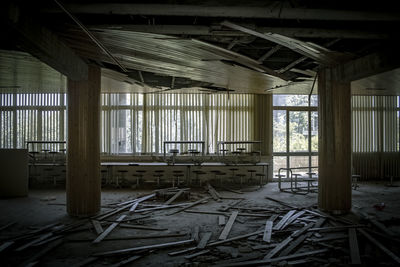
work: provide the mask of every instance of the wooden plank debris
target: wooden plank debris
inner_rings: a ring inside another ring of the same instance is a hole
[[[6,249],[11,246],[16,242],[13,241],[6,241],[8,242],[4,242],[0,247],[0,253]]]
[[[272,242],[271,241],[272,230],[273,222],[269,220],[267,220],[266,223],[264,232],[263,237],[263,241],[267,242],[268,243]]]
[[[46,254],[50,251],[52,250],[63,243],[63,242],[62,238],[61,240],[57,240],[49,244],[48,246],[36,253],[30,258],[21,264],[21,266],[25,266],[31,263],[33,263],[37,261]]]
[[[226,217],[222,215],[218,216],[218,225],[220,226],[224,226],[226,223]]]
[[[14,250],[18,252],[19,252],[33,245],[53,236],[53,233],[46,233],[48,234],[44,234],[38,238],[31,241],[27,243],[22,246],[21,246]]]
[[[110,267],[119,267],[127,264],[137,260],[143,257],[143,255],[135,255],[133,256],[132,256],[122,261],[115,264],[110,265]]]
[[[153,235],[135,235],[129,236],[111,237],[107,237],[102,240],[103,241],[111,241],[126,240],[145,239],[152,239],[163,238],[180,237],[185,236],[188,234],[186,233],[177,233],[175,234]],[[92,239],[84,238],[68,238],[67,241],[70,242],[81,242],[92,241]]]
[[[9,223],[5,225],[0,227],[0,231],[4,230],[10,227],[15,224],[16,224],[16,222],[13,222]]]
[[[200,227],[196,225],[193,229],[193,230],[191,234],[191,238],[195,240],[196,243],[200,242],[199,241],[199,237]]]
[[[211,196],[212,196],[213,199],[219,202],[221,201],[221,196],[208,182],[206,185],[206,188]]]
[[[298,253],[281,257],[272,258],[260,260],[251,261],[247,261],[230,264],[222,265],[220,265],[226,267],[241,266],[253,266],[267,264],[269,263],[283,261],[296,258],[305,257],[312,255],[315,255],[324,253],[330,251],[327,249],[320,249],[318,250],[311,251],[300,253]]]
[[[314,223],[309,223],[299,230],[295,231],[291,236],[294,238],[295,238],[301,235],[307,231],[314,226]]]
[[[192,213],[206,214],[219,215],[229,215],[228,213],[220,212],[210,211],[192,210],[185,210],[185,212]],[[268,214],[262,214],[244,213],[239,213],[238,216],[253,217],[258,217],[262,218],[269,217],[271,216]]]
[[[94,262],[99,258],[96,257],[90,257],[76,264],[72,265],[72,267],[82,267]]]
[[[140,225],[134,225],[130,224],[120,223],[119,226],[123,228],[139,229],[142,230],[158,231],[162,231],[169,230],[166,228],[158,228],[146,226]]]
[[[297,209],[299,208],[294,206],[279,200],[277,200],[273,198],[267,196],[267,197],[264,198],[275,202],[283,206],[289,207],[289,208],[293,209]]]
[[[348,231],[349,239],[349,243],[351,260],[351,264],[361,264],[361,261],[359,251],[358,242],[357,237],[356,228],[350,228]]]
[[[168,253],[169,256],[175,256],[181,254],[182,254],[193,251],[197,249],[197,247],[192,247],[190,248],[178,251]]]
[[[121,215],[117,220],[117,222],[113,223],[103,232],[91,243],[98,243],[102,241],[117,225],[128,215]]]
[[[264,259],[269,259],[273,257],[274,256],[286,246],[293,240],[293,238],[289,236],[280,243],[265,256]]]
[[[205,248],[207,243],[210,239],[212,235],[212,232],[206,232],[201,239],[197,246],[198,249],[202,249]]]
[[[285,215],[283,217],[273,228],[273,230],[281,230],[284,225],[288,220],[296,211],[297,210],[292,210],[290,211]]]
[[[180,203],[182,204],[169,205],[165,205],[156,207],[148,208],[143,209],[135,210],[135,213],[140,213],[153,211],[165,209],[169,209],[179,207],[183,207],[191,204],[185,203]]]
[[[130,208],[129,210],[129,214],[130,214],[134,213],[139,203],[140,202],[134,202]]]
[[[167,215],[172,215],[183,211],[187,209],[202,203],[210,199],[210,197],[206,197],[204,198],[203,198],[190,204],[187,206],[180,209],[169,214]]]
[[[305,213],[304,209],[303,211],[300,211],[289,218],[281,228],[282,230],[286,228],[286,227],[292,223],[301,216]]]
[[[364,228],[368,226],[361,224],[355,224],[353,225],[345,225],[341,226],[325,227],[315,227],[308,230],[309,232],[312,231],[325,232],[338,231],[350,228]]]
[[[225,212],[229,210],[229,209],[234,207],[244,200],[245,199],[240,199],[232,203],[227,205],[227,206],[219,208],[220,211]]]
[[[294,241],[290,243],[290,245],[280,252],[279,257],[281,257],[285,256],[289,254],[301,244],[306,238],[306,237],[310,235],[310,233],[306,233],[308,234],[304,234],[297,237]]]
[[[234,211],[229,218],[228,221],[220,235],[218,239],[221,240],[226,240],[230,232],[234,222],[235,222],[236,216],[237,218],[238,212],[236,211]]]
[[[93,254],[93,256],[109,256],[122,254],[152,249],[156,249],[170,247],[184,245],[190,244],[194,242],[194,239],[190,239],[188,240],[178,241],[167,243],[157,244],[130,248],[117,250],[102,252]]]
[[[183,258],[187,259],[191,259],[196,257],[202,255],[206,254],[210,252],[210,250],[201,250],[201,251],[188,255]]]
[[[184,190],[180,190],[163,204],[168,205],[170,204],[178,198],[183,194]]]
[[[368,240],[374,244],[395,261],[399,264],[400,264],[400,258],[391,251],[384,246],[378,241],[370,235],[365,231],[362,229],[356,229],[365,236]]]
[[[104,231],[100,223],[98,222],[100,221],[95,220],[91,220],[91,222],[94,228],[97,235],[100,235]]]

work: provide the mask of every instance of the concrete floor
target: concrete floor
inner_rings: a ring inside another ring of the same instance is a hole
[[[151,212],[150,217],[142,220],[143,225],[155,228],[167,228],[161,231],[134,229],[117,227],[108,237],[138,236],[138,239],[109,241],[105,240],[98,244],[91,243],[97,236],[93,229],[69,234],[65,238],[62,244],[41,258],[39,266],[68,266],[80,263],[89,257],[93,253],[190,239],[190,234],[196,225],[200,227],[200,238],[204,232],[212,232],[211,240],[217,240],[223,226],[218,226],[218,215],[203,214],[183,212],[169,216],[165,216],[176,208]],[[21,233],[53,223],[67,224],[78,220],[67,215],[65,205],[65,191],[60,189],[44,189],[42,190],[31,190],[28,197],[24,198],[6,199],[0,199],[0,227],[11,222],[17,222],[13,226],[0,232],[0,245],[6,240]],[[398,237],[400,236],[400,204],[399,199],[400,187],[388,187],[381,183],[361,183],[357,190],[353,190],[353,211],[362,213],[385,222],[387,227]],[[245,256],[252,252],[246,241],[238,241],[217,247],[209,254],[205,260],[188,260],[184,258],[185,254],[173,257],[166,255],[170,252],[184,249],[184,247],[178,247],[158,250],[126,266],[207,266],[219,260],[218,254],[223,255]],[[229,198],[245,198],[236,206],[250,208],[282,207],[277,203],[267,200],[265,195],[299,207],[307,207],[317,204],[317,194],[300,195],[278,192],[277,183],[269,183],[261,189],[250,187],[243,189],[244,195],[217,189],[221,196]],[[125,201],[147,193],[151,193],[151,190],[114,189],[102,191],[102,212],[108,211],[107,204]],[[266,218],[259,218],[239,216],[230,232],[229,237],[255,232],[265,225]],[[20,263],[24,259],[38,252],[41,248],[29,248],[20,254],[10,249],[0,253],[1,266],[14,266]],[[236,202],[236,199],[223,199],[220,203],[211,199],[207,203],[196,206],[191,210],[208,211],[216,211],[223,206]],[[89,266],[102,266],[122,261],[126,256],[101,258]],[[208,196],[203,189],[191,190],[191,202]],[[155,236],[167,234],[183,234],[177,237],[141,239],[140,236]],[[146,204],[163,204],[162,200],[146,201]],[[384,203],[384,210],[377,210],[373,205]],[[347,214],[347,218],[358,219],[352,214]],[[180,200],[173,203],[188,202],[188,200]],[[330,266],[341,265],[334,262]]]

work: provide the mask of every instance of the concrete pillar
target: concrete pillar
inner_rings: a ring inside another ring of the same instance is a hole
[[[67,198],[67,211],[70,216],[86,216],[93,215],[99,212],[101,199],[100,159],[100,92],[101,72],[99,67],[89,66],[88,80],[82,81],[73,81],[68,79],[67,113],[68,117],[67,168],[67,182],[66,186]]]
[[[351,154],[352,150],[351,143],[351,93],[350,82],[342,82],[340,75],[340,67],[323,69],[319,72],[318,79],[319,108],[319,186],[318,205],[320,209],[334,213],[345,213],[351,209]]]

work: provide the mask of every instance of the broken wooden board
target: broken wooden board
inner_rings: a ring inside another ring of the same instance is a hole
[[[93,256],[109,256],[122,254],[151,249],[156,249],[170,247],[184,245],[190,244],[194,242],[194,239],[188,239],[190,240],[186,240],[173,242],[158,244],[130,248],[117,250],[102,252],[93,254]]]
[[[90,257],[78,263],[71,266],[72,267],[82,267],[94,262],[95,261],[99,258],[96,257]]]
[[[306,212],[304,211],[299,211],[288,219],[281,228],[281,230],[285,229],[286,227],[292,223]]]
[[[357,237],[356,228],[351,228],[348,230],[349,240],[349,244],[351,260],[351,264],[361,264],[361,261],[359,251],[358,242]]]
[[[297,210],[292,210],[290,211],[285,215],[283,217],[273,228],[273,230],[281,230],[281,229],[287,221],[296,211]]]
[[[218,225],[220,226],[224,226],[226,223],[226,217],[222,215],[219,215],[218,218]]]
[[[135,235],[129,236],[111,237],[107,237],[102,240],[103,242],[106,241],[111,241],[126,240],[145,239],[152,239],[165,238],[178,237],[187,236],[187,233],[176,233],[178,234],[174,234],[154,235]],[[84,238],[68,238],[67,241],[70,242],[83,242],[92,241],[92,239]]]
[[[310,234],[311,233],[305,233],[307,234],[303,234],[297,237],[294,241],[290,243],[290,245],[280,252],[279,257],[281,257],[285,256],[289,254],[301,244]]]
[[[269,220],[267,220],[266,223],[264,232],[263,237],[263,241],[267,242],[268,243],[272,242],[271,241],[272,230],[273,222]]]
[[[297,209],[299,208],[294,206],[279,200],[277,200],[273,198],[267,196],[267,197],[264,198],[275,202],[283,206],[289,207],[289,208],[293,209]]]
[[[395,261],[399,264],[400,264],[400,258],[391,251],[384,246],[378,241],[375,239],[370,235],[362,229],[356,229],[365,236],[368,240],[374,244]]]
[[[119,226],[123,228],[139,229],[141,230],[158,231],[162,231],[169,230],[166,228],[158,228],[146,226],[140,225],[134,225],[122,223],[120,223]]]
[[[204,198],[203,198],[197,201],[190,204],[186,207],[180,209],[169,214],[166,215],[172,215],[183,211],[196,205],[203,203],[205,201],[209,200],[210,198],[211,197],[206,197]]]
[[[191,238],[195,240],[196,243],[200,242],[199,241],[199,237],[200,227],[196,225],[193,229],[193,230],[191,234]]]
[[[0,231],[4,230],[10,227],[15,224],[16,224],[16,222],[13,222],[9,223],[5,225],[0,227]]]
[[[178,251],[168,253],[169,256],[175,256],[181,254],[182,254],[193,251],[197,249],[197,247],[193,247],[191,248],[190,248]]]
[[[163,204],[168,205],[170,204],[178,198],[183,194],[184,190],[180,190]]]
[[[35,239],[27,243],[22,246],[21,246],[14,250],[18,252],[19,252],[33,245],[53,236],[53,233],[46,233],[48,234],[44,234],[38,238]]]
[[[273,249],[264,257],[264,261],[266,259],[271,259],[273,257],[286,246],[293,240],[293,238],[289,236],[280,243]]]
[[[269,264],[269,263],[283,261],[296,258],[305,257],[312,255],[315,255],[324,253],[330,251],[327,249],[319,249],[321,250],[310,251],[308,252],[298,253],[282,257],[279,257],[261,260],[249,261],[240,262],[231,264],[221,265],[222,266],[226,267],[235,266],[253,266]]]
[[[130,208],[129,210],[129,214],[135,213],[134,212],[136,209],[139,203],[140,202],[134,202]]]
[[[197,252],[186,256],[183,258],[187,259],[191,259],[196,257],[202,255],[206,254],[210,252],[210,250],[204,250]]]
[[[33,256],[22,263],[21,266],[25,266],[29,264],[37,261],[46,254],[50,251],[52,250],[63,243],[63,240],[57,240],[52,243],[51,243],[46,247],[38,252],[33,255],[35,256]]]
[[[295,231],[291,236],[294,238],[295,238],[301,235],[310,229],[314,226],[314,223],[309,223],[299,230]]]
[[[117,220],[117,222],[113,223],[103,232],[91,243],[97,243],[101,242],[114,228],[128,215],[121,215]]]
[[[95,220],[91,220],[91,222],[94,228],[97,235],[100,235],[104,231],[100,223],[98,222],[100,221]]]
[[[212,235],[212,232],[206,232],[201,239],[197,246],[198,249],[202,249],[206,247],[207,243],[210,239]]]
[[[4,242],[0,247],[0,253],[6,249],[11,246],[16,242],[13,241],[6,241],[8,242]]]
[[[236,201],[230,204],[229,204],[225,207],[218,208],[220,209],[218,210],[225,212],[229,210],[229,209],[234,207],[238,204],[244,200],[245,199],[240,199]]]
[[[137,260],[143,257],[143,255],[136,255],[132,256],[120,262],[110,265],[110,267],[119,267],[127,264]]]
[[[185,212],[192,213],[206,214],[219,215],[229,215],[228,213],[220,212],[210,211],[192,210],[185,210]],[[258,217],[262,218],[269,217],[271,216],[267,214],[262,214],[244,213],[239,213],[238,216],[253,217]]]
[[[228,221],[220,235],[218,239],[221,240],[226,240],[230,232],[234,222],[238,214],[238,212],[236,211],[234,211],[229,218]]]

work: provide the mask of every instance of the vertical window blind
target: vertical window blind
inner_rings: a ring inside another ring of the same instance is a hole
[[[389,176],[400,176],[399,137],[399,97],[395,96],[352,96],[352,133],[353,155],[353,173],[360,174],[363,179],[381,178],[383,179]]]
[[[135,153],[163,153],[163,141],[171,141],[188,140],[192,141],[205,140],[207,153],[216,153],[217,141],[228,140],[235,140],[242,141],[254,139],[254,95],[245,94],[191,94],[102,94],[102,136],[101,144],[102,152],[108,154]]]
[[[58,93],[50,93],[38,94],[27,93],[23,94],[0,94],[0,124],[1,128],[0,141],[0,148],[26,148],[26,141],[65,141],[66,132],[65,122],[66,110],[65,95]],[[40,146],[40,149],[48,149],[52,150],[52,144]]]

